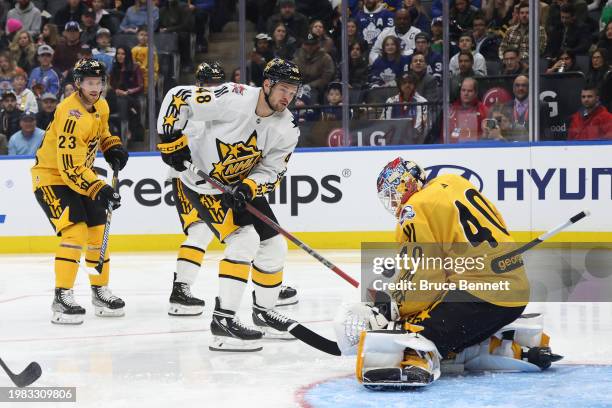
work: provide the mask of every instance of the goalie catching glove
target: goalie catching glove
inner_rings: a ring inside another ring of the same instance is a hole
[[[170,137],[165,138],[160,135],[163,141],[156,146],[161,153],[162,160],[168,165],[177,171],[182,172],[186,170],[186,168],[183,163],[187,161],[191,162],[191,152],[188,143],[188,137],[179,131],[175,131]]]

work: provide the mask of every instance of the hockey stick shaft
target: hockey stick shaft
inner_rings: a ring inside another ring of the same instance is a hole
[[[107,209],[107,217],[104,229],[102,243],[100,249],[100,253],[97,265],[95,266],[95,270],[101,275],[105,259],[105,255],[107,250],[113,209],[110,203]],[[118,179],[119,167],[117,164],[112,165],[113,169],[112,187],[115,192],[117,192]]]
[[[18,387],[24,387],[29,385],[36,381],[40,376],[42,372],[40,365],[36,362],[31,362],[22,372],[18,374],[14,374],[7,366],[1,358],[0,360],[0,365],[9,377],[14,384]]]
[[[499,265],[509,265],[514,264],[517,266],[521,266],[523,262],[517,262],[516,257],[548,239],[570,226],[590,215],[590,210],[584,210],[570,218],[570,219],[562,223],[536,238],[520,247],[501,256],[493,259],[491,263],[493,270],[497,273],[502,273],[510,270],[500,268]]]
[[[284,236],[300,248],[323,264],[349,283],[356,288],[359,288],[359,283],[335,265],[306,244],[290,233],[257,209],[249,203],[247,203],[246,208],[249,212],[279,233]],[[192,172],[205,180],[218,190],[224,193],[232,193],[231,188],[215,180],[198,168],[192,163],[185,161],[183,164]]]

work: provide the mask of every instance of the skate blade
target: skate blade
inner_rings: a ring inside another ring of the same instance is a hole
[[[258,326],[258,329],[262,331],[264,340],[283,340],[287,341],[296,340],[298,339],[288,332],[282,332],[266,326]]]
[[[84,323],[84,315],[74,315],[66,314],[59,312],[54,312],[52,318],[51,323],[55,324],[66,325],[78,325]]]
[[[375,383],[365,383],[364,381],[363,386],[368,389],[379,391],[393,391],[393,390],[397,391],[414,389],[426,386],[432,384],[430,383],[413,382],[407,383],[387,383],[383,382]]]
[[[213,351],[232,352],[255,352],[260,351],[264,348],[260,344],[258,340],[242,340],[229,337],[214,336],[212,340],[209,345],[209,350]]]
[[[124,308],[116,309],[112,309],[105,307],[95,306],[95,315],[101,317],[123,317],[125,314]]]
[[[275,305],[275,307],[289,306],[297,304],[299,301],[299,300],[296,295],[295,297],[284,299],[278,299]]]
[[[204,306],[188,306],[174,303],[170,303],[168,310],[168,315],[173,316],[198,316],[202,314],[204,310]]]

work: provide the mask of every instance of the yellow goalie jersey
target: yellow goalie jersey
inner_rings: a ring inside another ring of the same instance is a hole
[[[93,199],[105,183],[98,177],[92,167],[99,146],[103,152],[114,146],[121,144],[121,140],[115,136],[111,136],[108,125],[109,113],[109,108],[106,100],[100,99],[95,103],[93,112],[88,112],[81,103],[77,93],[74,93],[58,105],[53,119],[46,130],[44,138],[36,154],[36,162],[31,171],[34,191],[41,186],[58,185],[66,185],[78,193],[89,197]]]
[[[399,210],[399,221],[396,232],[396,238],[402,245],[402,251],[412,258],[412,273],[402,272],[400,278],[414,282],[414,289],[393,294],[400,305],[400,313],[405,317],[426,309],[441,299],[448,290],[463,290],[487,302],[500,306],[520,306],[528,304],[529,284],[522,264],[497,274],[491,267],[491,260],[516,248],[515,244],[501,215],[492,203],[487,199],[466,179],[457,175],[442,175],[430,181],[423,189],[412,196]]]

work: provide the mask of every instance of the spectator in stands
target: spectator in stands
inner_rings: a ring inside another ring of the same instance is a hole
[[[459,38],[459,47],[461,51],[467,51],[472,53],[473,57],[473,71],[479,75],[483,76],[487,75],[487,71],[485,58],[479,53],[474,50],[474,41],[471,32],[468,31],[461,34]],[[459,74],[459,52],[450,59],[449,68],[452,74]]]
[[[368,72],[369,68],[367,58],[364,56],[365,46],[364,42],[358,41],[350,44],[349,49],[350,49],[349,72],[349,85],[355,89],[363,89],[367,83],[368,79]]]
[[[431,21],[425,8],[421,3],[421,0],[403,0],[403,8],[407,9],[410,15],[411,22],[412,26],[417,28],[423,32],[429,33],[431,29]]]
[[[133,61],[132,54],[129,50],[123,47],[117,47],[115,58],[110,76],[109,89],[107,97],[111,108],[111,112],[118,112],[121,121],[127,121],[129,125],[129,131],[128,135],[123,135],[125,139],[129,140],[131,135],[131,131],[135,129],[138,122],[139,103],[139,97],[143,94],[145,87],[145,80],[144,73],[138,64]]]
[[[474,19],[473,26],[473,37],[475,44],[475,49],[476,53],[480,53],[484,57],[486,61],[498,61],[498,51],[501,40],[500,36],[493,32],[487,30],[487,24],[483,14],[477,14]]]
[[[600,28],[606,29],[605,28],[610,22],[612,22],[612,0],[608,0],[606,4],[601,12],[600,21]],[[598,1],[600,0],[595,0]]]
[[[575,55],[572,51],[568,50],[562,50],[558,57],[552,65],[546,71],[547,74],[553,73],[574,72],[582,72],[581,68],[576,63],[576,59]]]
[[[451,75],[450,90],[450,100],[453,101],[459,97],[460,93],[460,89],[464,79],[469,78],[474,78],[482,76],[473,70],[473,65],[474,61],[472,52],[466,51],[460,51],[458,56],[459,66],[459,73]]]
[[[95,20],[96,24],[100,26],[109,30],[113,34],[119,31],[119,26],[120,22],[118,16],[114,13],[109,12],[105,7],[105,0],[92,0],[92,7],[95,13]]]
[[[415,53],[418,52],[422,53],[425,57],[426,62],[427,66],[427,73],[432,76],[437,80],[439,84],[441,83],[442,73],[442,56],[438,53],[432,50],[430,46],[430,38],[427,33],[421,32],[415,36]]]
[[[369,83],[373,86],[397,86],[396,79],[400,77],[404,71],[408,71],[410,62],[410,57],[401,54],[400,41],[398,37],[392,35],[385,38],[382,43],[383,53],[371,66],[369,76]]]
[[[76,88],[73,82],[66,82],[63,87],[63,90],[60,98],[60,102],[67,98],[76,91]]]
[[[549,10],[546,29],[549,34],[562,27],[561,14],[561,9],[566,6],[572,6],[574,9],[574,15],[578,24],[583,25],[588,21],[588,8],[586,2],[583,0],[556,0],[551,3]]]
[[[7,143],[10,141],[11,136],[19,130],[19,122],[22,112],[22,111],[17,108],[17,102],[15,93],[12,91],[7,91],[2,96],[2,108],[0,111],[0,134],[4,135]]]
[[[599,94],[601,95],[602,87],[604,84],[606,76],[612,72],[609,59],[608,58],[608,54],[606,50],[598,48],[591,53],[589,70],[586,75],[586,82],[589,86],[598,88],[600,90]]]
[[[158,55],[154,48],[148,47],[148,34],[146,26],[141,26],[138,30],[137,36],[138,44],[132,48],[131,53],[133,61],[139,65],[142,70],[144,81],[144,87],[147,88],[148,80],[148,53],[150,49],[152,49],[154,54],[154,65],[153,69],[154,75],[154,82],[156,83],[158,78],[159,70]]]
[[[588,86],[581,91],[581,98],[582,108],[571,116],[568,136],[568,140],[585,140],[612,139],[612,115],[600,102],[597,88]]]
[[[208,36],[211,26],[215,26],[215,22],[210,19],[216,6],[216,0],[194,0],[187,3],[190,11],[194,12],[196,40],[197,48],[200,53],[208,53]],[[223,16],[218,14],[214,17],[218,18],[220,24],[225,24]]]
[[[42,85],[41,94],[49,92],[56,95],[59,93],[60,85],[60,80],[58,74],[53,68],[53,63],[54,51],[49,45],[41,45],[37,51],[38,55],[39,66],[33,69],[30,76],[28,86],[31,90],[36,85]]]
[[[510,128],[506,130],[512,133],[514,137],[524,140],[528,140],[529,119],[529,78],[525,75],[518,75],[513,82],[513,94],[514,98],[505,105],[511,113],[511,117]]]
[[[44,135],[44,131],[36,126],[36,114],[30,111],[22,112],[19,123],[21,129],[11,136],[8,145],[9,155],[34,155],[42,142]]]
[[[380,35],[376,39],[370,51],[369,60],[370,64],[372,64],[383,54],[382,47],[383,42],[387,37],[392,36],[399,38],[400,42],[400,52],[404,55],[411,55],[415,47],[415,36],[421,32],[418,28],[411,26],[410,14],[406,9],[401,9],[396,12],[394,20],[395,24],[394,26],[383,29]]]
[[[193,71],[193,63],[191,60],[191,54],[190,39],[191,33],[194,29],[194,21],[187,5],[183,5],[177,0],[170,0],[165,7],[162,7],[160,11],[160,32],[173,33],[177,33],[178,37],[178,45],[181,64],[184,72],[189,72]]]
[[[331,56],[335,60],[337,55],[336,54],[336,49],[333,41],[326,30],[322,20],[313,20],[310,25],[309,31],[316,35],[320,40],[320,44],[321,48]]]
[[[75,21],[69,21],[64,27],[63,35],[56,49],[57,51],[57,56],[54,56],[54,63],[55,67],[63,78],[67,76],[69,71],[73,68],[78,59],[78,54],[81,49],[81,43],[80,39],[81,29],[79,23]]]
[[[31,36],[27,31],[21,30],[14,38],[10,45],[11,58],[15,61],[18,66],[26,72],[29,72],[34,67],[35,63],[36,47],[33,42]]]
[[[478,85],[476,79],[467,77],[463,80],[460,90],[460,96],[455,102],[451,104],[449,118],[449,125],[450,143],[467,142],[477,141],[482,137],[482,123],[483,119],[487,118],[487,111],[485,106],[478,98]]]
[[[23,26],[20,20],[14,19],[8,19],[6,23],[6,31],[5,35],[0,35],[0,50],[8,49],[14,38]]]
[[[599,48],[607,50],[608,55],[612,55],[612,21],[607,23],[607,24],[600,34],[599,40],[597,44],[597,48]]]
[[[316,20],[321,20],[327,28],[331,26],[333,14],[333,9],[331,5],[329,0],[296,0],[296,7],[297,11],[306,16],[308,16],[311,21]]]
[[[87,44],[92,48],[96,46],[96,36],[97,32],[100,27],[96,24],[95,19],[95,11],[91,8],[89,8],[84,11],[81,18],[82,22],[81,26],[82,30],[80,40],[82,44]]]
[[[240,68],[235,68],[229,78],[230,82],[237,83],[241,83],[241,81]]]
[[[22,69],[16,66],[14,61],[11,57],[10,53],[6,52],[2,52],[0,55],[0,95],[7,91],[12,90],[12,82],[14,77],[19,73],[25,73]]]
[[[67,23],[72,21],[78,23],[81,21],[81,17],[87,6],[79,0],[67,0],[66,6],[58,10],[54,18],[54,21],[58,28],[63,31],[67,25]]]
[[[578,55],[586,55],[591,44],[591,33],[586,25],[577,22],[575,14],[575,8],[571,5],[564,5],[560,11],[561,25],[551,32],[549,42],[548,55],[557,55],[561,49],[567,49]]]
[[[55,24],[51,23],[46,23],[42,29],[41,34],[38,38],[37,43],[38,46],[45,44],[50,46],[55,49],[59,42],[60,37],[59,35],[58,28]]]
[[[28,80],[26,73],[18,73],[13,79],[13,90],[16,96],[17,106],[19,110],[26,111],[31,111],[37,114],[38,110],[38,105],[36,97],[32,91],[26,87]]]
[[[363,9],[358,12],[355,16],[355,20],[357,21],[359,31],[362,37],[368,44],[368,46],[372,46],[385,28],[394,26],[394,16],[392,12],[387,9],[385,4],[380,0],[364,0]]]
[[[471,5],[469,0],[455,0],[454,5],[450,9],[450,19],[453,20],[460,26],[462,30],[470,29],[473,25],[473,21],[475,17],[478,12],[478,8]]]
[[[490,110],[488,120],[484,120],[482,128],[482,136],[481,140],[486,140],[505,141],[509,140],[516,141],[512,128],[511,121],[511,110],[505,105],[494,105]]]
[[[139,27],[147,25],[147,0],[136,0],[135,4],[127,9],[127,11],[120,25],[120,31],[126,33],[139,33]],[[153,28],[155,32],[159,24],[159,9],[154,5],[152,10],[153,14]]]
[[[268,22],[268,32],[272,32],[274,27],[280,22],[284,24],[287,29],[289,35],[294,36],[299,46],[306,37],[308,33],[308,18],[302,14],[296,11],[295,0],[279,0],[279,6],[280,12],[271,16]]]
[[[331,120],[342,121],[342,84],[339,82],[330,82],[327,87],[326,94],[327,107],[321,108],[321,120]]]
[[[518,50],[514,48],[508,48],[503,52],[502,67],[501,75],[517,75],[526,73],[527,69],[520,59]]]
[[[275,57],[292,60],[296,50],[296,39],[288,34],[285,25],[282,23],[278,23],[274,28],[272,35],[272,51]]]
[[[262,86],[263,80],[263,72],[267,62],[274,58],[274,55],[271,48],[272,39],[267,33],[260,33],[255,36],[254,41],[254,49],[251,51],[247,67],[248,81],[256,86]]]
[[[398,94],[386,100],[386,103],[393,106],[387,106],[383,112],[381,119],[393,119],[408,118],[412,120],[413,126],[421,135],[427,122],[427,105],[421,105],[428,101],[416,91],[418,80],[414,73],[407,72],[402,74],[398,81]]]
[[[350,18],[347,22],[347,29],[348,44],[352,44],[356,42],[361,42],[363,47],[361,47],[363,54],[367,57],[366,53],[369,47],[367,43],[361,36],[356,20]],[[340,29],[337,33],[335,40],[336,49],[339,50],[342,48],[341,41],[341,34]]]
[[[335,73],[335,65],[331,56],[324,51],[320,49],[320,43],[318,37],[312,33],[308,33],[300,49],[296,51],[294,61],[298,66],[303,78],[303,84],[309,86],[312,90],[312,99],[316,102],[329,82],[331,81]]]
[[[432,19],[431,28],[432,37],[431,40],[431,46],[432,50],[433,50],[441,55],[442,54],[443,40],[443,21],[441,17],[436,18]],[[453,55],[453,52],[449,52],[449,55]],[[456,50],[458,48],[455,46]]]
[[[510,25],[512,19],[514,0],[487,0],[483,8],[485,14],[485,18],[488,23],[488,28],[503,36],[503,35]]]
[[[52,120],[58,103],[58,99],[54,94],[50,93],[45,93],[40,97],[41,104],[41,108],[38,112],[36,118],[38,128],[39,127],[42,129],[46,129]]]
[[[29,0],[18,0],[15,4],[14,8],[8,11],[5,19],[16,19],[22,22],[22,29],[28,31],[31,36],[36,36],[40,33],[41,23],[41,11]]]
[[[440,88],[436,79],[427,72],[427,65],[425,57],[423,53],[419,51],[415,51],[413,55],[411,56],[410,71],[414,73],[416,78],[417,78],[416,91],[428,101],[432,102],[440,100]]]
[[[107,28],[99,28],[96,34],[96,39],[97,47],[92,49],[92,54],[93,58],[104,63],[108,74],[111,72],[115,56],[116,50],[115,48],[111,46],[111,32]]]
[[[529,4],[526,2],[522,2],[518,7],[518,24],[511,26],[506,32],[499,47],[499,58],[503,60],[503,55],[506,49],[511,48],[515,48],[519,50],[521,60],[528,60],[529,50]],[[541,55],[545,51],[547,42],[547,35],[544,27],[540,25],[539,28],[539,50]]]

